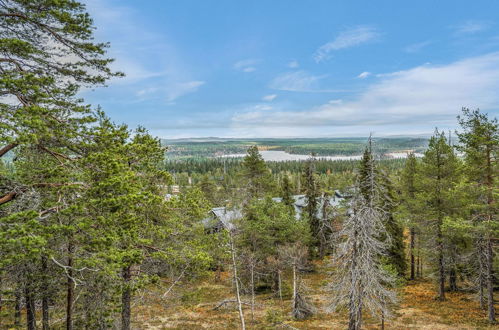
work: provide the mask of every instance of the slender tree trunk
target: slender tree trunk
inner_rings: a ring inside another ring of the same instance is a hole
[[[35,305],[31,290],[30,285],[29,283],[25,289],[26,317],[26,325],[28,330],[36,330],[35,306]]]
[[[296,263],[293,263],[292,269],[293,275],[293,289],[292,310],[294,311],[296,307],[297,293],[297,288],[296,267]]]
[[[424,271],[423,273],[424,268],[423,259],[424,258],[420,257],[420,277],[423,278],[424,276]]]
[[[279,297],[282,304],[282,286],[281,271],[282,270],[278,269],[278,289]]]
[[[45,330],[49,330],[49,307],[48,292],[49,288],[48,281],[48,276],[47,272],[48,272],[47,258],[46,256],[42,256],[42,274],[43,278],[42,299],[42,329]]]
[[[16,289],[15,296],[14,318],[14,323],[16,327],[20,327],[21,323],[21,294],[19,291],[19,289]]]
[[[128,266],[123,268],[122,272],[122,276],[124,284],[124,288],[122,294],[122,312],[121,310],[122,323],[121,330],[131,330],[131,290],[130,286],[131,274],[131,268],[132,267]]]
[[[232,259],[233,267],[233,278],[235,285],[236,293],[236,297],[238,305],[238,308],[241,325],[241,329],[244,330],[246,329],[243,310],[242,309],[242,305],[240,295],[239,285],[237,272],[236,255],[232,237],[230,233],[230,246]]]
[[[254,265],[252,262],[251,267],[251,311],[252,323],[254,323],[254,308],[255,300],[254,281]]]
[[[415,231],[414,227],[411,227],[410,230],[410,260],[411,264],[410,275],[410,279],[413,280],[415,279],[415,258],[414,254],[415,242]]]
[[[443,255],[443,248],[439,242],[439,254],[438,258],[439,268],[439,297],[438,297],[440,301],[444,301],[445,299],[445,273]]]
[[[443,236],[442,229],[443,217],[439,212],[438,222],[437,235],[438,262],[439,272],[439,295],[438,299],[441,301],[445,301],[445,274],[444,255],[444,251]],[[440,199],[438,199],[439,210],[441,204]]]
[[[488,306],[488,319],[490,323],[496,323],[495,315],[494,298],[494,277],[493,250],[492,241],[489,232],[487,235],[487,241],[486,252],[487,258],[486,262],[487,276]],[[494,196],[493,192],[494,186],[494,175],[493,177],[494,169],[492,163],[492,151],[490,145],[487,145],[487,179],[486,183],[487,187],[487,195],[488,213],[487,221],[490,225],[493,215]]]
[[[67,285],[66,308],[66,330],[73,330],[73,311],[74,295],[75,285],[72,278],[73,276],[73,245],[71,241],[70,241],[67,248],[68,252],[68,265],[69,267],[67,271],[68,273],[67,281],[66,285]]]
[[[218,283],[221,281],[221,268],[222,268],[220,260],[219,262],[218,260],[217,267],[215,275],[215,282]]]
[[[449,283],[450,291],[458,291],[457,282],[457,273],[455,268],[454,267],[450,270],[449,275]]]
[[[491,324],[496,322],[495,316],[494,299],[494,292],[493,294],[494,286],[493,261],[493,254],[492,241],[489,237],[487,240],[487,276],[488,310],[488,319]]]

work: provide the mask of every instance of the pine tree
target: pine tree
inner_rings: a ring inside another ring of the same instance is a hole
[[[456,208],[455,190],[458,179],[458,172],[459,162],[451,146],[449,145],[444,133],[437,130],[430,140],[428,148],[424,155],[422,161],[420,174],[418,178],[419,185],[417,194],[421,209],[424,210],[425,216],[429,221],[428,225],[426,226],[428,233],[431,238],[430,242],[434,242],[431,249],[435,251],[435,260],[434,264],[438,274],[438,296],[440,300],[445,300],[445,279],[446,275],[445,254],[445,240],[443,226],[445,217],[454,215]]]
[[[241,170],[240,174],[247,190],[249,199],[258,198],[262,197],[265,193],[271,189],[272,185],[272,179],[268,168],[258,150],[258,146],[251,146],[247,151],[247,153],[241,165]]]
[[[477,271],[479,279],[479,290],[482,303],[483,299],[483,287],[487,289],[488,315],[489,322],[495,322],[494,295],[494,267],[493,238],[497,236],[498,231],[497,222],[497,208],[494,204],[498,189],[496,178],[498,171],[497,161],[499,146],[499,126],[496,118],[492,119],[478,110],[471,110],[463,108],[463,117],[457,117],[463,131],[458,134],[460,144],[459,149],[465,154],[465,173],[474,203],[470,206],[474,219],[476,237],[475,239],[479,265],[483,265]]]
[[[400,186],[401,194],[401,202],[399,208],[399,213],[404,220],[408,223],[409,229],[409,235],[410,245],[409,249],[410,257],[410,279],[414,281],[416,273],[417,273],[415,268],[416,264],[415,250],[417,226],[418,226],[418,216],[419,208],[417,207],[416,196],[416,192],[417,160],[413,152],[409,153],[404,167],[401,174],[401,182]]]

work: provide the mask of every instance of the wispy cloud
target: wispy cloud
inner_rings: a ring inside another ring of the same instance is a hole
[[[462,34],[472,34],[480,32],[486,30],[491,26],[490,22],[481,21],[469,20],[467,21],[462,23],[454,27],[457,33]]]
[[[431,44],[431,41],[429,40],[421,42],[412,44],[404,48],[404,51],[408,53],[415,53],[420,51],[424,48]]]
[[[289,62],[288,65],[289,68],[293,68],[294,69],[299,67],[299,65],[298,61],[294,60],[293,60]]]
[[[135,94],[142,98],[146,98],[151,95],[155,95],[157,97],[163,97],[168,103],[172,103],[177,99],[183,96],[197,91],[201,86],[206,83],[203,81],[189,81],[185,82],[176,82],[168,83],[167,86],[157,87],[149,87],[141,89]]]
[[[357,78],[362,79],[364,79],[370,76],[371,74],[372,73],[366,71],[361,73],[357,76]]]
[[[246,59],[244,60],[239,61],[235,63],[234,62],[233,68],[239,71],[245,72],[247,73],[251,72],[256,71],[256,69],[255,65],[259,63],[260,61],[256,59]]]
[[[298,92],[316,92],[320,91],[319,86],[319,81],[328,75],[313,75],[303,70],[299,70],[301,71],[296,71],[284,73],[278,76],[272,80],[269,86],[270,88],[278,90]]]
[[[419,124],[429,127],[443,125],[454,125],[455,117],[463,106],[473,108],[479,107],[486,111],[496,112],[499,107],[499,53],[492,53],[487,55],[465,59],[446,65],[435,66],[425,65],[384,75],[353,100],[339,103],[331,102],[306,110],[291,112],[285,111],[265,112],[257,111],[242,113],[233,116],[232,120],[234,127],[265,127],[274,126],[283,127],[350,126],[363,126],[368,130],[385,125],[415,125]]]
[[[269,94],[271,95],[267,95],[262,98],[263,102],[264,101],[270,102],[274,100],[277,96],[276,94]]]
[[[367,26],[357,26],[357,27],[342,31],[334,40],[327,43],[318,48],[313,57],[316,62],[320,62],[326,60],[331,57],[330,53],[333,51],[352,47],[367,43],[376,39],[381,35],[375,28]]]
[[[110,89],[117,88],[126,96],[123,102],[131,102],[130,97],[136,97],[140,100],[149,99],[163,99],[170,103],[182,96],[196,91],[205,82],[192,74],[188,64],[184,60],[179,49],[162,34],[147,29],[141,26],[139,16],[132,7],[114,3],[106,0],[86,0],[87,6],[98,27],[96,34],[98,39],[111,40],[110,56],[117,58],[112,64],[113,69],[124,72],[126,77],[114,79],[110,82]],[[129,24],[133,21],[137,24]],[[135,49],[131,53],[130,49]],[[154,61],[149,60],[154,57]]]

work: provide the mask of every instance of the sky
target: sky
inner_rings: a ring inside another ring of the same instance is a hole
[[[109,55],[114,58],[113,69],[126,73],[125,78],[113,78],[106,86],[83,91],[82,96],[95,106],[99,105],[117,122],[127,124],[131,127],[144,126],[152,133],[163,138],[209,137],[326,137],[379,135],[429,135],[436,129],[456,129],[456,118],[462,107],[479,108],[493,117],[499,114],[499,1],[429,0],[409,1],[312,0],[308,1],[266,0],[83,0],[94,20],[96,40],[110,42]]]

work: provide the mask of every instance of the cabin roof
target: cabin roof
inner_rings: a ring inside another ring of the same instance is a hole
[[[216,207],[210,210],[209,216],[203,220],[203,224],[207,227],[218,229],[225,228],[223,229],[232,230],[235,228],[234,221],[243,217],[242,210],[237,208]],[[316,212],[316,216],[320,218],[323,216],[324,203],[327,202],[328,206],[337,207],[342,206],[343,201],[351,197],[347,194],[343,194],[337,190],[325,200],[324,195],[319,198]],[[298,221],[300,219],[304,209],[308,203],[306,195],[293,195],[294,202],[295,216]],[[275,197],[271,199],[276,202],[282,202],[282,197]]]

